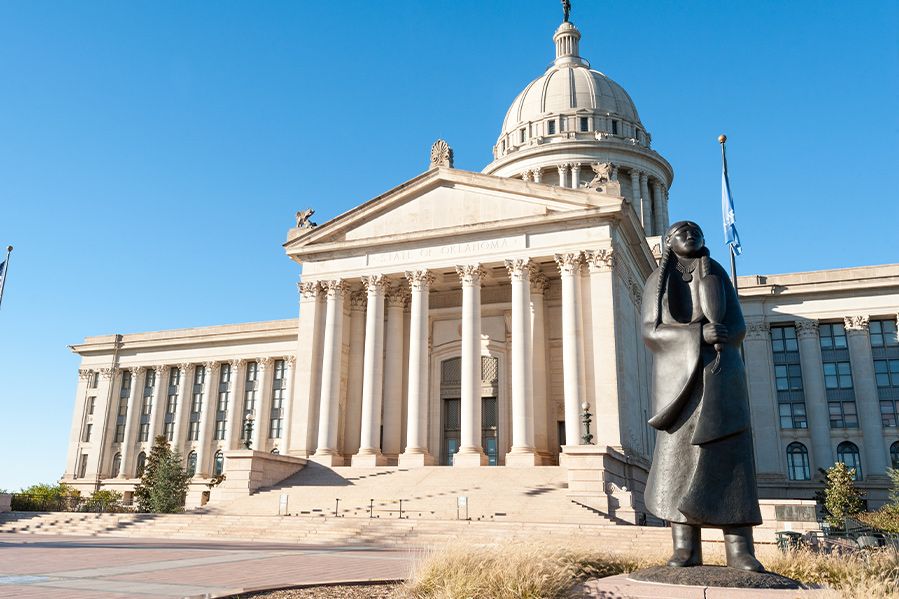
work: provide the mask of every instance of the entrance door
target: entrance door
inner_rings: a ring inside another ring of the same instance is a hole
[[[488,465],[493,466],[497,465],[498,450],[497,427],[497,397],[484,397],[482,400],[482,441],[484,451],[488,458]]]
[[[461,429],[460,425],[461,421],[461,400],[457,398],[443,399],[443,412],[442,416],[443,428],[443,444],[440,461],[441,465],[453,465],[453,457],[460,447]]]

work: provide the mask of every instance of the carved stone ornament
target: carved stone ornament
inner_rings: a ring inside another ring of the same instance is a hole
[[[795,326],[797,334],[797,338],[816,337],[818,336],[819,324],[817,320],[804,319],[795,321]]]
[[[215,361],[208,361],[203,364],[206,371],[207,380],[209,384],[212,384],[212,381],[210,377],[219,369],[219,363]]]
[[[758,321],[746,321],[746,334],[745,339],[750,340],[761,340],[768,341],[770,334],[770,324],[762,319]]]
[[[486,274],[486,271],[482,268],[480,264],[474,264],[472,265],[457,265],[455,268],[460,280],[463,285],[480,285],[482,280]]]
[[[530,282],[532,294],[544,294],[549,287],[549,281],[545,274],[544,274],[538,270],[531,274]]]
[[[99,371],[101,377],[107,380],[111,379],[114,375],[117,369],[111,368],[101,368]]]
[[[349,294],[350,300],[350,306],[351,310],[356,311],[362,311],[366,308],[367,302],[367,293],[363,290],[354,290]]]
[[[88,369],[79,369],[78,373],[79,377],[79,379],[84,380],[86,380],[91,379],[90,378],[92,371]]]
[[[320,281],[322,290],[324,291],[329,298],[346,295],[349,290],[349,286],[347,282],[341,279],[336,279],[334,280]]]
[[[292,355],[285,358],[285,363],[287,367],[292,369],[295,365],[296,361],[296,356]]]
[[[505,260],[505,266],[512,280],[521,280],[528,282],[533,273],[537,270],[533,262],[528,258],[520,258],[518,259],[509,259]]]
[[[145,371],[147,369],[143,366],[138,366],[130,368],[131,374],[132,372],[132,377],[137,377]]]
[[[439,139],[431,146],[430,157],[430,168],[442,167],[453,168],[453,150],[444,139]]]
[[[847,332],[855,332],[860,333],[867,332],[869,328],[869,316],[865,315],[844,316],[844,327]]]
[[[273,357],[261,357],[256,360],[258,370],[261,372],[267,369],[273,362]]]
[[[297,284],[301,298],[306,299],[312,299],[317,298],[321,290],[321,284],[317,281],[302,281]]]
[[[591,167],[594,173],[594,177],[585,187],[589,189],[601,189],[604,185],[612,180],[613,167],[612,163],[606,162],[598,163],[592,163]]]
[[[382,293],[386,290],[388,283],[387,278],[383,275],[377,275],[362,276],[361,278],[362,283],[369,295]]]
[[[579,273],[583,262],[583,252],[572,252],[570,253],[555,254],[554,258],[561,275],[571,275]]]
[[[430,270],[422,269],[423,270],[405,271],[405,278],[409,281],[411,289],[415,291],[427,290],[435,280],[435,276]]]
[[[316,223],[310,220],[315,211],[313,208],[308,208],[304,210],[296,212],[296,228],[305,229],[316,227]]]
[[[585,258],[591,270],[599,272],[608,272],[612,271],[615,265],[614,250],[610,248],[603,248],[601,249],[588,251],[584,252]]]
[[[162,364],[153,367],[157,377],[162,377],[168,369],[168,365]]]
[[[230,365],[232,370],[232,376],[240,370],[241,366],[245,363],[245,359],[235,359],[230,361]]]
[[[637,281],[629,271],[624,279],[625,286],[634,304],[638,307],[642,305],[643,293],[643,283]]]
[[[389,287],[388,287],[385,293],[386,303],[388,307],[404,307],[409,297],[409,292],[403,285],[394,285]]]

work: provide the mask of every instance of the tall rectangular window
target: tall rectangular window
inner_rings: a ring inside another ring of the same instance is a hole
[[[526,139],[526,132],[525,128],[520,128],[519,133],[520,143],[524,143]]]
[[[163,434],[170,443],[173,440],[174,426],[174,421],[168,421],[164,423]]]
[[[588,117],[580,117],[580,131],[583,132],[588,132],[589,130],[589,121]]]
[[[92,428],[92,424],[88,423],[84,428],[84,432],[83,434],[82,441],[86,443],[90,442],[91,438]]]
[[[121,423],[116,425],[115,433],[114,438],[114,442],[119,443],[123,442],[124,436],[124,429],[125,427],[123,423]]]
[[[98,371],[92,371],[90,378],[90,388],[94,389],[98,388],[99,384],[100,374]]]
[[[774,366],[775,381],[776,385],[780,426],[784,429],[807,429],[806,410],[798,345],[795,326],[790,324],[785,326],[772,326],[770,332]]]
[[[278,440],[281,436],[283,420],[284,395],[286,387],[285,369],[285,360],[275,360],[273,381],[272,388],[272,401],[270,418],[269,438]]]
[[[548,135],[552,135],[556,133],[556,122],[553,120],[551,120],[547,122],[547,133]]]
[[[80,462],[78,470],[78,478],[83,478],[86,476],[86,472],[88,460],[88,454],[81,454],[79,462]]]
[[[241,427],[241,439],[245,439],[246,428],[245,423],[249,414],[255,410],[257,380],[258,374],[258,366],[256,362],[249,362],[246,369],[244,399],[244,412],[243,424]]]
[[[894,319],[872,319],[869,324],[870,340],[874,362],[875,380],[877,387],[882,423],[884,427],[896,428],[899,423],[899,339],[897,339],[897,325]]]
[[[612,120],[611,124],[612,126],[612,134],[616,135],[619,133],[619,129],[618,122],[617,120]]]
[[[217,403],[216,404],[216,413],[215,440],[223,440],[225,437],[225,433],[227,426],[227,414],[230,395],[231,377],[231,365],[226,363],[222,365],[220,372],[220,378]]]
[[[140,424],[139,433],[139,441],[144,442],[148,441],[149,429],[149,422],[144,422]]]
[[[199,426],[200,424],[198,420],[193,420],[189,423],[188,434],[188,440],[197,441],[199,437]]]
[[[847,349],[848,347],[844,325],[840,323],[835,323],[831,324],[820,324],[819,331],[820,346],[822,350],[832,350]]]
[[[94,414],[96,399],[95,397],[91,397],[87,399],[87,407],[86,411],[88,415],[92,415]]]
[[[206,374],[206,368],[201,365],[197,365],[195,369],[192,393],[190,417],[190,421],[188,431],[188,439],[192,441],[198,440],[199,436],[200,421],[203,402],[203,390]]]
[[[855,403],[851,366],[845,329],[843,323],[822,323],[819,327],[819,336],[826,395],[830,420],[831,429],[858,428],[857,407]]]

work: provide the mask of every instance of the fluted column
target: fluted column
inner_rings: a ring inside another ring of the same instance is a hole
[[[321,282],[326,295],[326,309],[323,346],[322,372],[317,449],[313,457],[315,461],[328,466],[336,466],[343,465],[343,460],[337,449],[337,439],[340,391],[340,376],[342,352],[343,301],[347,288],[345,281],[339,279]]]
[[[367,300],[366,291],[357,289],[349,294],[350,303],[348,373],[344,439],[344,455],[353,455],[357,453],[360,446],[363,376],[365,336],[365,311]]]
[[[762,319],[746,321],[746,335],[743,343],[748,386],[751,404],[751,415],[757,474],[784,478],[785,469],[781,467],[785,448],[781,446],[778,435],[778,427],[774,424],[779,422],[778,405],[775,386],[772,378],[774,371],[773,354],[771,348],[770,325]]]
[[[462,285],[463,298],[462,303],[461,407],[461,445],[453,461],[454,466],[479,466],[486,465],[487,459],[482,447],[481,392],[481,314],[480,297],[482,279],[486,273],[479,264],[456,266]]]
[[[850,357],[859,423],[863,434],[864,441],[862,450],[867,458],[862,470],[865,476],[886,476],[887,460],[888,453],[885,442],[879,405],[879,397],[876,385],[869,331],[869,316],[848,316],[844,318],[844,324]]]
[[[145,369],[142,367],[131,368],[131,384],[125,419],[125,424],[123,441],[121,447],[122,466],[118,476],[120,478],[132,478],[131,465],[131,458],[136,441],[135,428],[134,424],[139,410],[139,401],[142,396],[143,386],[141,383],[141,378]]]
[[[635,169],[630,169],[631,189],[631,204],[637,216],[638,219],[642,224],[643,220],[643,206],[640,185],[641,172]]]
[[[795,322],[800,353],[800,360],[807,416],[812,445],[812,469],[827,468],[834,464],[834,460],[830,440],[829,416],[819,338],[819,323],[815,320],[799,320]]]
[[[640,180],[642,203],[642,221],[646,235],[650,235],[654,234],[653,227],[653,214],[648,184],[648,175],[645,173],[641,173]]]
[[[537,271],[531,274],[530,282],[531,288],[531,322],[532,344],[534,425],[534,442],[536,451],[540,454],[549,451],[547,396],[547,365],[544,297],[549,285],[547,278],[543,273]]]
[[[279,441],[277,445],[281,454],[288,454],[289,444],[291,424],[291,416],[293,412],[294,382],[294,373],[296,362],[296,356],[292,356],[285,357],[285,383],[282,407],[282,433]]]
[[[429,363],[428,348],[429,326],[429,296],[430,286],[434,280],[434,276],[429,270],[418,270],[404,273],[410,285],[410,312],[409,357],[407,392],[407,438],[405,451],[399,458],[399,465],[403,467],[413,467],[431,465],[436,461],[428,451],[427,442],[427,425],[429,390]]]
[[[387,315],[385,337],[385,358],[383,388],[383,432],[382,451],[391,461],[396,460],[401,448],[403,383],[404,310],[409,292],[403,287],[398,285],[387,289],[386,296]]]
[[[571,168],[571,183],[570,187],[575,189],[579,188],[580,184],[580,174],[581,164],[577,163],[574,163]]]
[[[200,414],[197,456],[196,476],[203,477],[208,476],[209,470],[208,466],[210,445],[215,416],[215,407],[218,397],[220,367],[217,362],[211,361],[204,364],[205,372],[203,395],[203,401]]]
[[[582,360],[580,346],[581,331],[580,302],[577,291],[577,278],[580,274],[583,258],[580,252],[556,254],[555,259],[560,272],[562,288],[562,319],[564,402],[566,446],[580,445],[580,406],[583,400],[580,393],[581,369]]]
[[[533,369],[530,282],[531,274],[536,271],[536,267],[528,258],[504,261],[511,280],[512,302],[512,349],[511,372],[512,394],[512,449],[506,456],[506,465],[519,467],[534,466],[537,462],[534,440]]]
[[[559,179],[559,187],[568,187],[568,179],[567,174],[569,166],[566,162],[566,164],[561,164],[557,166],[558,173]]]
[[[236,449],[244,426],[241,407],[243,402],[244,388],[246,375],[245,368],[246,361],[242,359],[235,359],[230,362],[231,372],[231,382],[224,445],[226,450]]]
[[[664,219],[664,208],[663,210],[664,199],[662,189],[662,183],[657,179],[653,179],[653,193],[654,207],[653,211],[654,221],[654,235],[664,235],[667,224]]]
[[[151,411],[149,419],[148,442],[152,448],[156,435],[160,434],[160,425],[164,416],[165,409],[164,400],[167,394],[163,392],[168,386],[166,378],[168,367],[164,365],[158,365],[154,367],[155,375],[155,383],[152,398]]]
[[[172,449],[183,450],[183,446],[185,435],[185,424],[190,405],[191,397],[193,369],[192,364],[188,363],[183,363],[179,365],[179,376],[178,395],[175,412],[173,432]]]
[[[258,451],[268,451],[268,443],[271,420],[272,387],[273,379],[273,359],[269,357],[262,357],[257,359],[257,388],[255,411],[255,421],[253,431],[252,449]]]
[[[371,467],[386,464],[386,460],[381,452],[380,440],[381,432],[381,412],[383,393],[384,351],[384,299],[387,281],[383,275],[363,276],[363,283],[366,287],[367,299],[364,358],[363,369],[362,404],[360,446],[358,453],[351,458],[353,466]]]

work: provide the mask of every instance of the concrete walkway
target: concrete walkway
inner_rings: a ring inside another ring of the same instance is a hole
[[[0,533],[0,597],[77,599],[86,598],[215,597],[248,590],[325,582],[401,579],[409,575],[415,554],[403,549],[362,547],[308,547],[282,544],[56,536]]]

